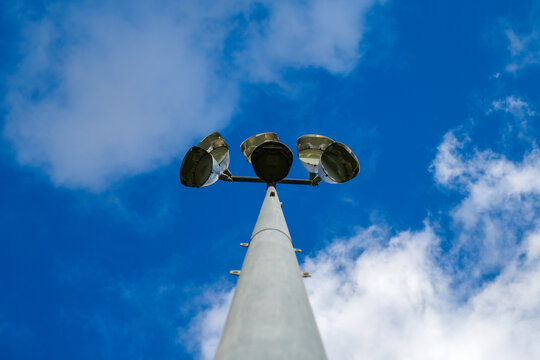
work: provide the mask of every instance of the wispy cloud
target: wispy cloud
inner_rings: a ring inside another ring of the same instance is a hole
[[[156,6],[149,9],[127,11],[105,7],[65,9],[52,12],[40,21],[29,26],[24,59],[17,74],[13,77],[7,101],[9,112],[6,121],[5,135],[13,143],[19,162],[44,169],[55,184],[100,190],[110,182],[123,177],[154,169],[177,155],[180,144],[226,124],[233,112],[237,95],[235,85],[219,74],[217,65],[211,58],[212,47],[193,41],[203,30],[202,19],[195,19],[197,27],[186,21],[176,21],[174,15],[162,11]]]
[[[42,17],[25,25],[21,51],[23,57],[16,73],[11,76],[5,104],[7,111],[3,135],[12,143],[18,162],[42,169],[56,185],[100,191],[118,179],[152,170],[170,161],[195,138],[226,126],[235,112],[239,95],[238,85],[242,82],[283,82],[283,74],[290,69],[320,68],[335,74],[345,74],[354,68],[360,56],[359,46],[364,30],[364,16],[375,0],[352,1],[268,2],[215,0],[200,2],[127,2],[118,7],[109,3],[50,6]]]
[[[540,38],[537,26],[534,26],[529,32],[517,34],[513,29],[508,29],[506,32],[506,36],[508,40],[508,48],[511,58],[511,62],[506,67],[507,72],[515,72],[532,65],[536,65],[540,64]]]
[[[502,111],[510,114],[519,119],[524,119],[535,115],[535,112],[528,103],[524,101],[520,98],[515,96],[507,96],[506,98],[493,101],[491,106],[490,111]]]
[[[536,144],[537,140],[533,133],[531,136],[531,124],[534,128],[534,122],[536,118],[537,114],[529,103],[521,98],[513,95],[493,101],[487,112],[489,114],[503,113],[507,116],[506,127],[506,131],[503,138],[511,143],[516,135],[521,139],[525,140],[529,145]]]
[[[536,225],[535,220],[540,213],[540,152],[535,148],[526,153],[520,162],[509,161],[505,156],[489,150],[480,151],[476,150],[463,154],[458,150],[464,145],[450,132],[445,138],[433,163],[435,180],[442,186],[458,189],[466,197],[450,212],[457,232],[455,250],[458,253],[467,257],[460,260],[469,272],[467,275],[477,279],[488,274],[495,274],[506,265],[506,261],[514,256],[522,239],[522,234]]]
[[[204,295],[205,301],[211,305],[209,307],[199,312],[192,320],[187,329],[180,329],[177,341],[180,343],[200,359],[213,359],[217,348],[222,330],[229,310],[233,295],[233,289],[218,291],[207,291]]]
[[[247,28],[247,35],[244,50],[239,53],[237,60],[241,67],[247,72],[251,79],[258,81],[276,81],[284,69],[291,68],[296,69],[309,67],[322,68],[334,74],[346,74],[354,68],[361,55],[359,51],[359,44],[365,31],[364,20],[366,13],[377,1],[373,0],[354,1],[346,0],[331,1],[317,0],[307,2],[295,1],[291,2],[283,1],[265,1],[261,2],[264,8],[259,10],[263,13],[263,20],[259,22],[252,22]]]

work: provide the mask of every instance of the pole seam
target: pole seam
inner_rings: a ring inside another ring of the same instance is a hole
[[[265,228],[260,230],[251,236],[253,237],[250,238],[250,242],[259,234],[264,231],[270,231],[268,230],[277,231],[283,234],[290,240],[290,241],[292,245],[292,240],[290,236],[291,235],[289,235],[283,231],[278,229],[272,228]]]

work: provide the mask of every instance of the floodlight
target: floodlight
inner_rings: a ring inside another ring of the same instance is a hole
[[[214,183],[218,180],[220,174],[224,173],[227,169],[229,164],[229,153],[227,144],[218,132],[214,132],[203,139],[198,145],[193,147],[188,151],[183,160],[180,171],[180,180],[182,184],[191,187],[201,187],[210,185]]]
[[[334,142],[327,147],[322,154],[318,166],[318,177],[324,181],[330,183],[343,183],[352,179],[360,172],[360,166],[358,160],[352,151],[345,145],[338,142]]]
[[[325,136],[319,135],[311,134],[302,136],[297,140],[297,154],[304,167],[311,173],[317,173],[317,169],[323,152],[326,148],[334,142],[333,140]]]
[[[268,183],[273,183],[283,180],[288,174],[292,165],[293,157],[292,151],[284,144],[278,141],[278,136],[274,133],[263,133],[250,137],[241,144],[241,150],[246,158],[252,165],[257,176],[264,181]]]

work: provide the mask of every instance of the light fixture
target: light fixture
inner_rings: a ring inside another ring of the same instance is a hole
[[[248,162],[251,163],[257,176],[265,182],[270,183],[275,183],[285,179],[289,172],[292,164],[293,158],[292,152],[285,144],[281,143],[275,133],[263,133],[250,137],[241,144],[241,149]]]
[[[226,143],[222,136],[218,132],[214,132],[203,139],[198,145],[193,147],[188,151],[183,160],[180,171],[180,180],[182,184],[191,187],[201,187],[210,185],[216,182],[221,174],[226,173],[229,165],[229,151]]]
[[[343,183],[350,180],[356,176],[360,169],[359,163],[355,155],[346,145],[334,141],[326,136],[311,134],[300,137],[297,141],[297,154],[303,165],[310,173],[310,179],[313,179],[313,184],[315,185],[322,181],[330,183]],[[314,173],[318,173],[317,177]]]
[[[352,151],[345,145],[325,136],[313,134],[301,136],[297,141],[297,154],[304,167],[310,172],[309,179],[292,179],[286,178],[290,170],[293,160],[293,155],[290,149],[280,141],[275,133],[269,132],[258,134],[250,137],[241,144],[241,150],[248,162],[252,164],[257,177],[243,176],[233,176],[228,169],[230,160],[228,145],[218,132],[213,132],[188,151],[183,160],[180,171],[180,180],[182,184],[191,187],[201,187],[211,185],[219,179],[231,182],[263,182],[269,184],[281,183],[287,184],[317,185],[322,181],[330,183],[344,183],[355,177],[360,172],[360,166],[358,160]]]

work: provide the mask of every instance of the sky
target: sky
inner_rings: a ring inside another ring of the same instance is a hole
[[[304,281],[329,359],[540,359],[540,1],[315,0],[48,1],[4,1],[0,9],[0,359],[211,359],[215,352],[237,279],[227,272],[241,267],[245,250],[237,244],[248,241],[265,194],[265,185],[220,182],[200,189],[182,187],[177,176],[184,153],[209,133],[218,130],[229,144],[232,174],[250,176],[254,172],[239,150],[242,140],[262,132],[275,132],[294,152],[296,139],[305,134],[323,134],[348,145],[360,160],[361,170],[355,179],[340,185],[322,183],[317,187],[278,185],[283,208],[302,270],[314,275]],[[308,175],[296,159],[289,176],[302,179]]]

